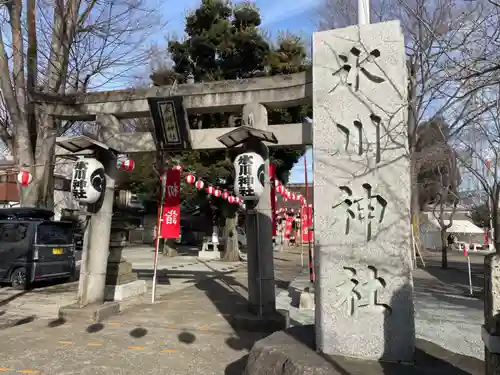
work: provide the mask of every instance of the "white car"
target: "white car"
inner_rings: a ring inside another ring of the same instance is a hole
[[[242,247],[246,247],[247,245],[247,239],[246,234],[243,228],[241,227],[237,227],[238,238],[239,246]]]
[[[465,242],[459,241],[457,241],[452,245],[454,249],[461,252],[465,251],[464,250],[466,246],[468,250],[469,248],[469,244]]]
[[[487,247],[478,243],[471,243],[469,249],[471,251],[482,251],[487,250]]]
[[[237,234],[239,247],[243,247],[243,248],[247,246],[247,239],[245,231],[242,227],[237,227]],[[223,235],[220,235],[219,238],[219,244],[223,246],[225,242],[225,239]]]

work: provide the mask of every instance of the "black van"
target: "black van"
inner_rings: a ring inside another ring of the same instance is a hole
[[[73,226],[72,222],[52,221],[54,213],[49,210],[29,208],[13,208],[9,209],[0,209],[0,282],[9,283],[16,289],[28,289],[33,282],[54,279],[64,279],[73,277],[75,273],[75,259],[74,255],[75,249],[73,234]]]

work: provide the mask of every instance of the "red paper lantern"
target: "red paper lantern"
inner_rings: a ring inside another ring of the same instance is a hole
[[[175,165],[172,169],[180,171],[182,171],[182,166],[180,165]]]
[[[227,199],[230,204],[236,203],[235,202],[235,197],[231,195],[227,197]]]
[[[195,185],[195,187],[199,190],[203,189],[204,185],[203,181],[199,180],[198,180]]]
[[[216,189],[214,192],[214,196],[216,197],[220,197],[222,193],[221,192],[219,189]]]
[[[134,160],[130,159],[125,159],[127,160],[122,161],[121,165],[121,169],[126,172],[130,172],[135,168],[135,164]]]
[[[282,195],[284,194],[285,189],[283,185],[279,185],[277,189],[278,193]]]
[[[226,191],[225,190],[222,194],[222,198],[224,199],[228,199],[229,195],[230,194]]]
[[[189,184],[193,184],[195,181],[195,176],[191,174],[188,174],[186,177],[186,182]]]
[[[275,180],[275,187],[279,187],[280,185],[280,181],[279,180]]]
[[[17,176],[17,180],[21,187],[25,187],[29,185],[32,181],[33,180],[33,176],[27,171],[23,169],[21,169]]]
[[[290,197],[292,201],[293,200],[296,200],[296,194],[295,193],[291,193]]]
[[[213,194],[215,190],[214,187],[210,186],[206,189],[207,194],[211,195]]]

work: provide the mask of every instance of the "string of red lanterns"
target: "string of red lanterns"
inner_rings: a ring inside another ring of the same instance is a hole
[[[244,203],[241,198],[231,195],[226,190],[222,191],[218,188],[208,184],[205,190],[208,195],[212,195],[218,198],[220,197],[225,200],[226,200],[231,204],[237,204],[244,207]],[[275,180],[275,184],[276,192],[279,193],[284,201],[291,200],[298,201],[303,205],[307,205],[307,201],[301,194],[297,194],[290,191],[278,180]],[[28,186],[33,181],[33,177],[31,173],[22,168],[17,176],[17,180],[20,186],[24,188]],[[191,185],[195,184],[196,189],[201,190],[205,188],[205,183],[202,179],[198,178],[192,173],[188,173],[185,178],[187,183]],[[126,158],[120,162],[120,169],[126,172],[130,172],[134,170],[135,166],[135,160]],[[182,172],[183,168],[180,164],[176,164],[171,167]]]
[[[215,186],[209,183],[205,183],[205,181],[199,177],[197,178],[192,172],[188,172],[185,176],[185,180],[187,184],[194,185],[197,190],[204,190],[208,195],[213,196],[217,198],[221,198],[225,200],[230,204],[240,205],[241,209],[245,207],[244,201],[240,198],[232,195],[228,191]],[[179,164],[174,164],[171,168],[176,170],[183,171],[183,167]]]
[[[283,185],[282,185],[280,181],[276,180],[275,179],[275,184],[276,192],[280,194],[281,195],[283,200],[286,201],[290,200],[297,201],[301,203],[301,205],[307,205],[307,201],[306,200],[301,194],[294,193],[290,191]]]

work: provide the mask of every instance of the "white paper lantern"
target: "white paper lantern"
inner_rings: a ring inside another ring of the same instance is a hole
[[[17,180],[21,187],[26,187],[33,181],[33,177],[32,174],[24,169],[21,169],[17,176]]]
[[[135,163],[134,160],[130,159],[127,159],[123,160],[120,167],[123,171],[127,172],[131,172],[135,167]]]
[[[258,200],[264,189],[265,177],[265,161],[259,154],[252,152],[246,152],[237,156],[234,161],[235,174],[234,189],[236,195],[244,200]]]
[[[93,158],[85,158],[77,161],[74,166],[73,171],[71,185],[71,192],[74,199],[81,203],[90,204],[97,202],[106,189],[106,181],[104,167],[99,161]]]

